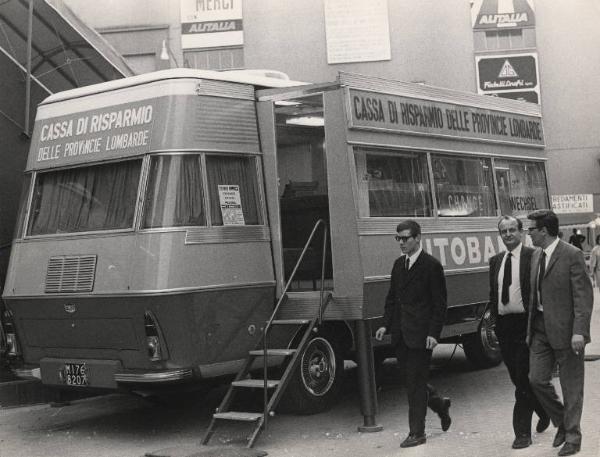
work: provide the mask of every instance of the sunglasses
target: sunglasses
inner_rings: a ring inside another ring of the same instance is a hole
[[[531,227],[529,227],[526,229],[530,232],[534,231],[535,230],[539,230],[541,229],[535,226]]]
[[[398,242],[402,241],[403,242],[405,243],[410,239],[415,237],[413,235],[409,236],[405,236],[395,235],[394,239]]]

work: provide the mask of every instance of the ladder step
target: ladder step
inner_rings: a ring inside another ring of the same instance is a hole
[[[212,416],[216,419],[228,420],[253,422],[263,417],[263,413],[244,412],[228,411],[230,412],[216,413]]]
[[[288,356],[292,355],[297,351],[294,349],[267,349],[267,356]],[[255,356],[263,356],[265,351],[261,350],[253,350],[248,352],[250,353],[248,354]]]
[[[264,379],[243,379],[245,380],[233,381],[232,384],[234,386],[240,387],[259,388],[264,388]],[[271,389],[277,387],[281,381],[277,380],[267,380],[267,388]]]
[[[272,323],[274,325],[305,325],[311,322],[307,319],[284,319],[282,320],[273,320]]]

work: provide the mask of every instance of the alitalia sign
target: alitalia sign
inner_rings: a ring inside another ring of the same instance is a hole
[[[485,14],[480,16],[478,20],[478,25],[497,25],[501,26],[503,24],[516,24],[525,23],[529,21],[527,13],[514,13],[510,14]]]
[[[535,26],[535,13],[533,0],[471,0],[471,12],[473,29],[479,29],[490,30],[506,28],[525,27],[531,27]]]

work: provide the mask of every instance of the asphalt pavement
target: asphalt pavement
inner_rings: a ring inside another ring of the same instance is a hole
[[[512,411],[514,392],[504,365],[484,370],[474,370],[460,349],[450,345],[441,345],[434,352],[432,382],[442,395],[452,397],[452,425],[446,433],[442,431],[438,417],[430,411],[427,418],[427,444],[413,448],[400,449],[399,444],[408,432],[406,395],[404,388],[396,382],[396,371],[392,360],[387,361],[378,391],[379,411],[376,420],[384,429],[376,433],[359,433],[356,428],[363,423],[359,408],[355,369],[348,369],[343,398],[331,411],[312,416],[277,415],[269,423],[268,429],[259,437],[254,450],[243,450],[243,443],[233,435],[219,434],[208,448],[198,445],[214,409],[224,392],[223,388],[213,390],[209,395],[186,397],[177,402],[155,404],[129,395],[112,395],[73,401],[70,406],[56,407],[41,405],[13,408],[0,408],[0,457],[139,457],[152,454],[173,457],[244,457],[266,453],[273,457],[371,457],[406,456],[457,457],[538,457],[555,456],[559,450],[551,447],[555,429],[551,426],[544,434],[533,433],[533,445],[523,450],[512,450]],[[596,457],[600,456],[600,345],[600,295],[596,289],[592,326],[592,343],[586,347],[586,384],[582,423],[583,441],[579,457]],[[170,449],[165,453],[156,453],[162,449]]]

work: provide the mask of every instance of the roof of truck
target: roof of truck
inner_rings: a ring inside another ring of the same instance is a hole
[[[237,83],[252,85],[261,88],[279,88],[305,85],[310,83],[291,80],[283,73],[271,70],[250,70],[218,71],[180,68],[152,72],[92,85],[64,91],[51,95],[44,100],[41,104],[47,104],[85,96],[148,83],[170,79],[206,79]]]

